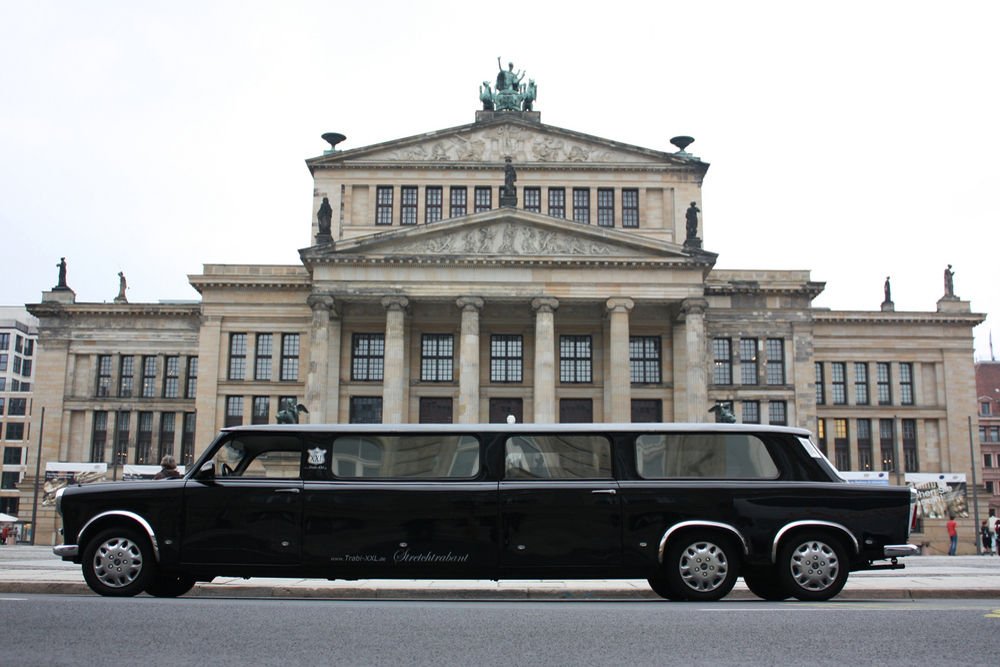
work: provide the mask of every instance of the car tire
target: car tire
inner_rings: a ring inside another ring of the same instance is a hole
[[[156,573],[148,579],[145,588],[145,592],[150,595],[156,597],[171,598],[183,595],[192,589],[195,583],[195,577],[186,574],[168,573]]]
[[[712,601],[724,598],[732,589],[738,577],[740,561],[733,540],[718,533],[701,533],[691,532],[672,539],[665,553],[663,564],[663,574],[667,587],[684,599],[691,601]]]
[[[83,554],[82,563],[83,576],[89,587],[95,592],[103,596],[126,597],[134,596],[143,591],[150,577],[154,574],[155,564],[150,543],[146,536],[133,529],[124,526],[112,528],[102,531],[89,540]]]
[[[770,601],[782,601],[791,596],[780,581],[773,567],[754,567],[743,569],[742,574],[744,581],[751,593],[762,599]]]
[[[779,552],[778,563],[778,578],[783,587],[792,596],[803,601],[823,601],[831,599],[840,593],[846,583],[849,573],[849,565],[845,549],[840,541],[829,534],[820,532],[796,534],[784,542]]]
[[[647,580],[651,588],[656,594],[665,599],[675,601],[685,601],[687,598],[683,595],[683,591],[679,590],[674,590],[670,585],[661,571]]]

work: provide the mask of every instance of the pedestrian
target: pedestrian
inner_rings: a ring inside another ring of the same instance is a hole
[[[165,455],[161,460],[161,469],[153,478],[154,480],[167,479],[173,479],[180,478],[181,474],[176,470],[177,466],[175,458],[170,455]]]
[[[947,530],[950,540],[950,544],[948,554],[950,556],[956,556],[958,540],[957,525],[954,515],[949,515],[949,519],[946,525]]]
[[[982,555],[991,555],[991,538],[988,519],[983,519],[981,522],[980,533],[982,549]]]
[[[990,543],[987,549],[988,553],[993,554],[997,552],[997,524],[996,509],[989,509],[989,515],[987,521],[987,525],[990,535]]]

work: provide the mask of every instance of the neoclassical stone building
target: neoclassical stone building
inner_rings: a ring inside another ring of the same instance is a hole
[[[306,162],[314,180],[311,246],[300,250],[300,265],[207,265],[189,280],[202,297],[198,303],[77,303],[70,289],[48,291],[29,310],[40,319],[35,408],[47,408],[42,451],[46,462],[152,463],[169,451],[189,462],[225,424],[273,422],[285,404],[305,406],[301,419],[316,422],[484,422],[514,419],[532,422],[709,421],[715,404],[725,404],[740,421],[805,426],[817,432],[819,443],[842,469],[971,472],[968,417],[977,410],[971,329],[983,319],[949,291],[931,312],[895,312],[889,299],[880,311],[830,311],[811,304],[824,287],[804,271],[718,271],[701,212],[702,184],[710,165],[685,151],[691,139],[679,136],[669,150],[644,148],[544,124],[536,110],[482,110],[472,123],[366,147],[338,150],[341,135],[327,134],[331,149]]]

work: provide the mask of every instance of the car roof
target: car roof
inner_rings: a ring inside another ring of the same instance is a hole
[[[323,433],[327,432],[368,434],[377,433],[504,433],[516,432],[520,434],[529,433],[699,433],[778,433],[806,437],[810,435],[809,430],[793,427],[752,424],[700,423],[643,423],[536,424],[532,423],[507,424],[503,423],[473,424],[269,424],[235,426],[222,429],[222,433]]]

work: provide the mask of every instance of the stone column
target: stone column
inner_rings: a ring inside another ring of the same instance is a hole
[[[336,317],[334,297],[328,294],[313,294],[308,297],[307,302],[313,313],[310,334],[309,358],[304,400],[309,411],[309,422],[314,423],[323,423],[336,421],[336,414],[332,415],[327,414],[328,396],[330,389],[327,372],[330,361],[330,324],[331,316]]]
[[[534,402],[534,423],[556,423],[555,389],[555,358],[554,313],[560,303],[555,298],[541,297],[533,300],[531,304],[536,313],[535,324]]]
[[[685,357],[681,365],[675,364],[675,376],[683,375],[683,387],[675,388],[675,417],[678,421],[695,422],[703,422],[707,420],[708,400],[707,392],[708,384],[708,366],[705,324],[705,312],[708,306],[707,300],[703,298],[689,298],[682,301],[680,318],[683,322],[683,353]]]
[[[458,423],[479,423],[480,348],[479,313],[484,304],[483,299],[476,297],[460,297],[455,303],[461,310],[461,329],[459,367],[459,394]]]
[[[627,423],[631,421],[631,392],[629,341],[629,313],[634,306],[633,300],[626,298],[612,298],[607,300],[606,305],[609,312],[610,326],[610,337],[609,354],[606,367],[608,371],[607,375],[610,386],[610,406],[606,413],[610,416],[610,422]]]
[[[409,303],[407,297],[397,296],[390,296],[382,299],[381,304],[386,310],[386,323],[383,384],[383,424],[404,423],[404,383],[406,375],[405,370],[405,310]]]

